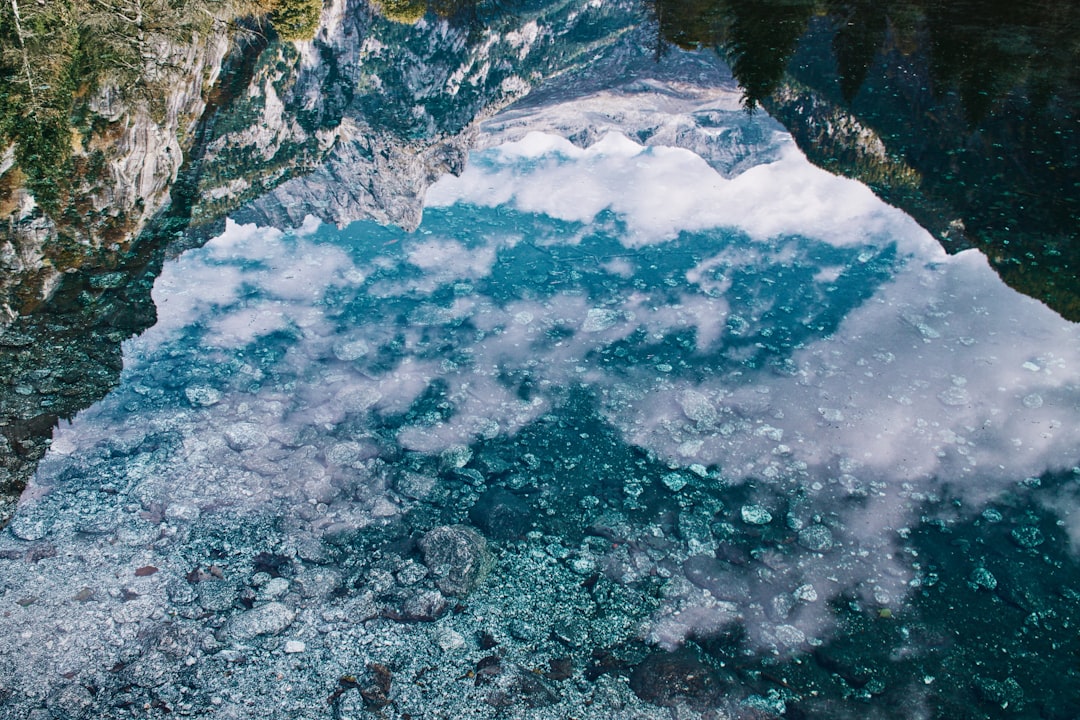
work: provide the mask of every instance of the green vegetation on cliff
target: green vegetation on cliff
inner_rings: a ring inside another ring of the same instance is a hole
[[[283,40],[311,39],[319,24],[322,0],[90,0],[52,0],[45,2],[6,0],[0,4],[0,152],[13,147],[15,162],[30,193],[46,213],[53,217],[72,202],[79,172],[93,169],[72,159],[97,138],[108,144],[109,127],[117,118],[103,119],[102,115],[129,115],[141,108],[159,122],[164,116],[176,82],[187,70],[195,44],[240,16],[267,16]],[[0,207],[14,190],[9,182]]]
[[[428,8],[426,0],[378,0],[377,4],[383,16],[392,21],[404,24],[414,24],[423,18],[427,12]]]
[[[270,16],[270,22],[280,39],[291,42],[309,40],[313,38],[319,26],[322,8],[322,0],[278,0],[274,3]]]

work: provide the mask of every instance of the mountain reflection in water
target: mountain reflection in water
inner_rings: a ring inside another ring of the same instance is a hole
[[[1004,702],[1031,716],[1068,707],[1078,698],[1065,661],[1078,648],[1065,631],[1080,615],[1070,543],[1080,542],[1076,514],[1080,332],[1047,308],[1005,287],[973,249],[951,257],[906,215],[881,203],[863,185],[818,171],[764,115],[739,171],[726,178],[689,150],[643,146],[613,131],[585,149],[528,127],[578,124],[589,117],[590,97],[543,104],[505,124],[496,117],[460,178],[444,178],[428,192],[425,220],[414,234],[365,222],[339,229],[311,220],[291,231],[230,223],[223,235],[167,264],[154,287],[158,324],[127,344],[119,388],[60,432],[0,546],[11,588],[63,566],[8,624],[7,678],[46,697],[61,691],[39,665],[55,661],[37,638],[61,621],[74,639],[62,656],[100,689],[122,681],[140,701],[175,702],[161,687],[183,687],[195,713],[209,713],[214,701],[169,658],[178,653],[207,676],[226,671],[257,712],[277,717],[317,716],[338,677],[377,666],[391,675],[386,712],[497,715],[497,708],[524,707],[534,717],[655,717],[659,705],[694,714],[909,717],[912,706],[931,717],[988,716]],[[463,523],[482,529],[494,557],[463,591],[439,578],[430,545]],[[735,86],[679,119],[685,131],[724,132],[709,119],[741,116]],[[608,109],[674,102],[674,89],[658,85],[609,94]],[[119,648],[97,644],[105,619],[141,630]],[[1060,684],[1016,656],[1036,651],[1062,667]],[[373,701],[340,693],[343,715]],[[56,555],[28,563],[23,553],[45,545]],[[117,696],[110,688],[86,705],[101,710]],[[275,672],[289,679],[290,693],[274,697]],[[82,586],[96,599],[92,606],[69,599]]]
[[[333,3],[313,43],[259,41],[235,58],[192,139],[170,208],[131,247],[58,237],[33,273],[61,277],[1,334],[3,478],[30,483],[0,545],[0,715],[39,717],[422,717],[639,718],[672,717],[1069,718],[1079,704],[1080,332],[1072,322],[1075,244],[1075,10],[1017,3],[961,14],[961,3],[657,3],[652,27],[637,3],[483,5],[479,3]],[[210,227],[229,211],[262,224],[228,222],[214,238],[180,233],[187,222]],[[10,225],[42,230],[48,206]],[[714,54],[665,47],[718,46],[741,88]],[[1048,305],[1014,292],[993,271]]]
[[[684,47],[715,47],[729,62],[744,91],[748,107],[763,106],[789,129],[813,163],[864,182],[885,200],[909,212],[952,252],[972,245],[981,249],[1009,285],[1042,301],[1070,320],[1080,321],[1080,237],[1080,74],[1080,10],[1076,4],[1036,0],[981,2],[929,0],[860,1],[716,0],[688,3],[657,1],[661,37]]]

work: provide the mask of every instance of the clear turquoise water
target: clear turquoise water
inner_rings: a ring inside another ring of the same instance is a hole
[[[949,257],[923,229],[859,185],[813,168],[777,130],[761,135],[758,165],[726,179],[686,149],[644,148],[615,133],[586,150],[541,133],[475,153],[462,177],[445,177],[429,191],[424,221],[414,234],[362,222],[340,229],[311,220],[291,231],[230,224],[224,234],[168,263],[154,287],[158,324],[126,345],[118,390],[59,431],[3,545],[47,540],[61,552],[47,564],[53,594],[27,606],[26,647],[56,621],[83,640],[41,657],[113,659],[94,631],[106,617],[120,635],[166,624],[205,638],[180,655],[211,675],[228,667],[240,695],[222,704],[218,682],[183,685],[197,712],[254,706],[270,716],[317,717],[337,679],[379,661],[395,672],[394,716],[470,712],[495,717],[505,689],[533,716],[660,717],[672,703],[698,712],[895,716],[897,698],[910,697],[928,718],[972,705],[987,716],[1006,703],[1029,713],[1070,706],[1076,695],[1066,673],[1045,687],[1023,654],[1037,652],[1063,664],[1075,650],[1076,582],[1080,332],[1047,308],[1007,288],[974,250]],[[433,582],[413,541],[436,526],[463,523],[481,528],[493,550],[493,568],[476,589],[420,622],[399,622],[409,594]],[[575,680],[544,679],[542,692],[509,671],[461,683],[492,651],[483,634],[494,636],[502,667],[532,668],[569,657]],[[237,641],[239,619],[277,601],[294,614],[284,626]],[[649,657],[684,659],[653,689],[633,670]],[[80,588],[116,585],[88,610],[70,599]],[[286,699],[268,706],[270,670],[292,682]],[[8,559],[9,585],[30,584],[34,566]],[[360,698],[342,693],[335,712],[359,711]],[[223,604],[203,597],[222,574]],[[287,580],[278,597],[266,589],[272,574]],[[431,666],[429,684],[402,681]],[[710,676],[704,687],[687,679],[703,666]],[[285,640],[305,643],[303,654],[283,650]],[[14,638],[19,615],[0,620]],[[134,567],[156,568],[134,582]]]

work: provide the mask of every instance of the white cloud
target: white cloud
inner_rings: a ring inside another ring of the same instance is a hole
[[[696,155],[680,148],[644,147],[613,131],[588,148],[581,149],[563,138],[533,132],[518,140],[484,153],[482,162],[473,162],[460,177],[445,176],[428,190],[428,207],[442,207],[461,202],[484,206],[511,205],[524,212],[539,213],[570,222],[591,223],[604,209],[616,213],[628,226],[620,241],[632,248],[672,239],[681,232],[734,226],[761,242],[783,234],[801,234],[839,245],[853,245],[887,236],[905,249],[942,256],[941,248],[909,218],[898,215],[878,200],[869,189],[854,181],[834,176],[811,165],[789,139],[782,144],[778,160],[749,169],[727,180]]]

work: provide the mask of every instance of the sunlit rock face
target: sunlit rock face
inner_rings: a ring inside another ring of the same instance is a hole
[[[0,204],[4,221],[0,226],[0,328],[7,327],[18,315],[32,312],[47,304],[62,283],[65,273],[83,269],[111,271],[128,260],[125,253],[147,224],[170,202],[170,191],[185,158],[186,144],[205,109],[208,92],[214,84],[230,42],[223,25],[209,33],[197,34],[186,44],[159,49],[174,65],[168,91],[158,93],[153,103],[124,96],[108,78],[95,82],[91,93],[76,106],[80,120],[67,130],[72,147],[63,186],[51,204],[27,187],[25,174],[16,161],[13,145],[0,154]]]
[[[298,225],[307,213],[341,226],[362,218],[412,229],[419,225],[426,188],[443,174],[461,172],[473,138],[472,126],[523,96],[544,80],[582,68],[607,53],[618,42],[620,58],[637,59],[649,54],[645,31],[635,27],[644,19],[644,9],[632,2],[586,4],[538,3],[532,7],[473,9],[442,16],[432,13],[410,25],[385,18],[378,7],[356,0],[334,5],[334,11],[324,14],[324,25],[311,43],[270,45],[259,58],[247,90],[218,120],[201,166],[200,203],[194,210],[194,220],[213,219],[250,201],[236,218],[270,224]],[[641,35],[642,43],[626,42],[626,34]]]
[[[64,141],[72,144],[69,161],[55,170],[64,177],[59,194],[50,203],[34,194],[11,146],[0,159],[0,305],[0,494],[0,524],[6,523],[25,484],[46,451],[54,425],[96,402],[116,383],[122,365],[120,343],[153,323],[154,309],[148,293],[164,253],[161,243],[135,242],[145,228],[169,206],[171,189],[185,158],[187,144],[205,108],[229,43],[224,26],[213,32],[194,35],[187,44],[165,44],[156,51],[171,55],[173,83],[151,103],[121,93],[108,78],[91,84],[76,105],[79,121],[64,129]]]
[[[1077,700],[1072,675],[1049,681],[1040,665],[1010,660],[1032,649],[1061,662],[1078,648],[1071,628],[1080,614],[1075,572],[1080,334],[1046,307],[1005,287],[978,253],[948,254],[916,223],[857,184],[814,169],[773,121],[737,110],[738,88],[720,76],[695,86],[671,82],[660,75],[582,93],[558,93],[484,122],[466,169],[431,186],[416,233],[362,221],[340,229],[312,218],[291,229],[229,223],[224,233],[165,266],[153,289],[158,324],[126,345],[118,389],[61,430],[0,543],[2,704],[9,711],[109,717],[117,706],[160,707],[196,715],[300,717],[382,710],[400,715],[564,717],[761,716],[896,717],[899,705],[930,717],[993,716],[1003,702],[1051,715]],[[652,137],[674,137],[696,149],[645,144]]]

